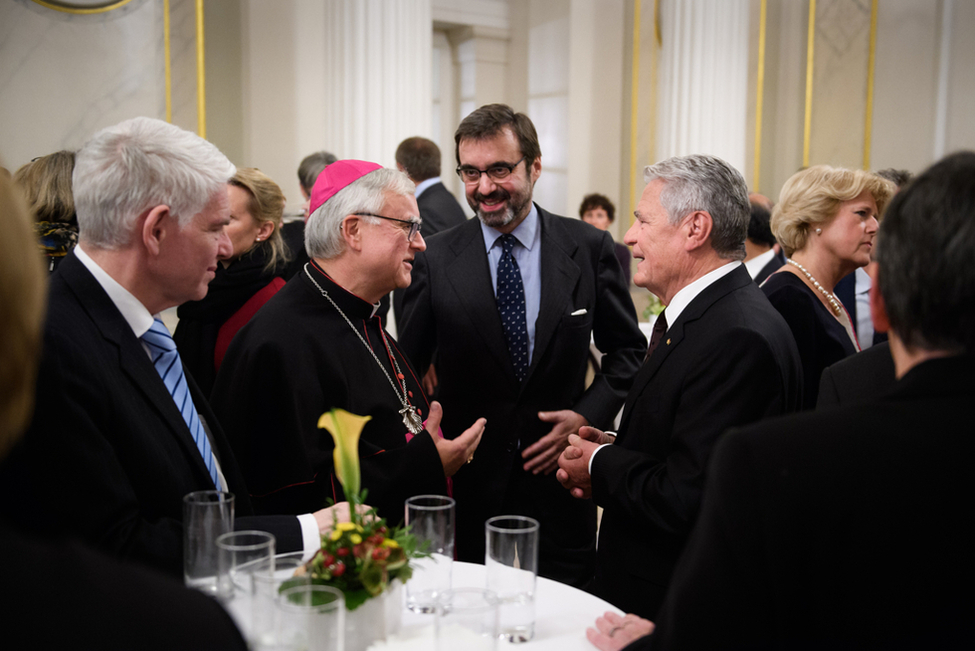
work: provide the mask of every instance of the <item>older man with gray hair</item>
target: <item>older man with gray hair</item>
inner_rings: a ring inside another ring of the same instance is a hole
[[[402,517],[404,500],[417,494],[447,494],[449,478],[472,456],[485,426],[483,417],[452,441],[439,435],[440,405],[427,402],[418,377],[392,337],[384,331],[376,313],[380,299],[394,289],[409,286],[414,255],[425,248],[413,184],[405,174],[364,161],[346,160],[330,164],[319,176],[313,188],[305,241],[311,260],[236,336],[223,362],[213,393],[213,406],[232,434],[232,443],[261,512],[303,512],[330,499],[342,500],[341,488],[334,475],[332,439],[316,425],[322,413],[337,407],[370,418],[359,441],[363,486],[380,515],[397,523]]]
[[[231,253],[231,243],[224,230],[230,219],[226,187],[236,168],[216,147],[195,135],[159,120],[138,117],[100,131],[77,152],[72,185],[80,230],[79,244],[52,277],[35,414],[23,442],[0,473],[0,485],[10,499],[3,500],[0,513],[26,527],[61,534],[66,531],[114,555],[133,559],[182,577],[183,496],[193,491],[218,489],[235,493],[238,527],[274,532],[280,550],[317,549],[320,533],[332,524],[332,514],[315,507],[302,515],[254,517],[244,481],[223,432],[191,376],[184,372],[174,342],[158,314],[164,309],[205,297],[219,257]]]
[[[578,498],[591,498],[604,509],[597,555],[595,593],[626,611],[651,618],[660,606],[676,562],[698,514],[709,454],[723,430],[798,409],[801,392],[800,361],[789,327],[750,278],[742,263],[749,213],[747,190],[740,172],[713,156],[698,155],[669,159],[645,169],[647,185],[635,212],[636,220],[624,237],[638,262],[634,282],[657,296],[667,307],[655,323],[647,357],[627,397],[618,436],[583,426],[559,460],[558,480]]]

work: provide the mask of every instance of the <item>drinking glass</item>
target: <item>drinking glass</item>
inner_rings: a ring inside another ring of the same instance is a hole
[[[440,495],[421,495],[409,498],[406,502],[406,523],[417,539],[418,545],[422,550],[425,544],[432,557],[414,561],[415,569],[411,579],[406,584],[407,606],[410,610],[420,613],[431,613],[435,611],[437,595],[450,588],[455,534],[455,502],[452,498]]]
[[[274,573],[275,536],[267,532],[251,530],[229,532],[222,535],[215,541],[218,549],[219,591],[218,596],[226,600],[231,600],[238,596],[252,599],[255,592],[255,576],[270,578]]]
[[[496,593],[499,600],[500,636],[510,642],[517,643],[530,641],[534,635],[535,614],[534,599],[538,565],[539,523],[532,518],[523,516],[497,516],[485,522],[486,548],[485,560],[486,570],[486,587]]]
[[[234,495],[224,491],[208,490],[188,493],[183,499],[183,535],[184,579],[187,586],[214,596],[218,595],[218,552],[216,541],[218,537],[233,530],[234,516]]]
[[[441,651],[452,651],[456,649],[467,651],[496,651],[499,632],[499,608],[498,599],[493,591],[477,588],[460,588],[445,591],[438,595],[435,622],[436,650]]]
[[[286,580],[293,585],[307,584],[312,581],[309,573],[299,577],[294,576],[297,568],[303,566],[303,551],[276,554],[269,563],[266,559],[255,563],[255,570],[252,574],[253,586],[249,619],[249,641],[257,648],[274,648],[272,644],[276,639],[277,615],[277,602],[280,588]]]
[[[276,600],[278,618],[276,644],[282,648],[290,648],[311,651],[344,651],[345,602],[343,593],[338,589],[330,586],[309,583],[284,589]]]

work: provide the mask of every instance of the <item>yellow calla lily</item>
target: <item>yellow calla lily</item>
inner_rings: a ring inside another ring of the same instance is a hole
[[[331,434],[335,444],[333,455],[335,471],[345,493],[346,499],[350,499],[359,494],[361,477],[358,450],[358,441],[365,424],[370,420],[372,416],[359,416],[348,412],[342,409],[334,409],[322,414],[318,422],[318,427],[325,429]]]

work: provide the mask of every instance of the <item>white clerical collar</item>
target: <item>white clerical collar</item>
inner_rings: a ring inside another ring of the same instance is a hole
[[[684,309],[702,292],[709,286],[735,269],[743,263],[739,261],[733,261],[709,272],[678,291],[665,310],[668,328],[675,323]]]
[[[417,184],[415,190],[415,197],[419,198],[422,193],[430,187],[435,184],[441,182],[441,177],[437,176],[425,180]]]
[[[746,269],[753,280],[754,280],[761,271],[772,259],[775,255],[775,251],[774,248],[770,248],[769,250],[751,259],[744,262]]]
[[[92,259],[79,244],[74,250],[76,256],[82,264],[86,267],[106,293],[128,324],[137,338],[141,338],[152,326],[154,319],[148,310],[140,301],[113,278]]]

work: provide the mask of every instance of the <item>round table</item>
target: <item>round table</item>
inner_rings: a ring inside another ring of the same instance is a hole
[[[607,611],[623,614],[618,608],[586,592],[540,576],[537,580],[535,600],[536,617],[534,638],[529,643],[515,644],[500,642],[499,647],[523,648],[531,651],[548,649],[552,651],[595,651],[585,634],[586,628],[594,625],[595,619]],[[452,587],[485,587],[485,565],[454,561],[452,572]],[[406,610],[403,615],[403,632],[433,625],[433,615],[417,614]]]
[[[586,628],[594,625],[595,619],[608,610],[623,614],[614,606],[586,592],[552,580],[538,577],[536,587],[535,602],[536,616],[534,637],[530,642],[519,644],[500,641],[498,646],[524,648],[530,651],[591,651],[595,649],[584,635]],[[393,651],[432,648],[434,615],[414,613],[405,609],[405,590],[400,589],[403,605],[401,628],[387,644],[380,645],[384,651]],[[470,587],[485,588],[485,565],[454,561],[452,568],[452,588]],[[239,595],[224,606],[246,634],[250,626],[252,604],[249,597]]]

